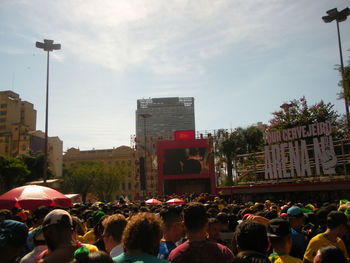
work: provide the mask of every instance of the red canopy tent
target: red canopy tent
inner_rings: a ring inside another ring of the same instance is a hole
[[[148,205],[155,205],[162,204],[162,202],[156,199],[152,198],[152,199],[147,200],[144,202]]]
[[[20,207],[24,209],[33,210],[40,206],[56,206],[67,207],[72,206],[72,202],[70,198],[67,197],[61,193],[51,188],[42,186],[34,185],[28,185],[24,186],[18,187],[7,192],[0,196],[0,209],[10,209],[14,207]]]
[[[174,199],[171,199],[166,202],[167,204],[176,205],[180,205],[185,204],[185,201],[181,199],[177,198],[172,198]]]

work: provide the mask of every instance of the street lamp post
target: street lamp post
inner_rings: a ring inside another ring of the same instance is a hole
[[[47,178],[48,158],[48,112],[49,92],[49,52],[55,50],[60,50],[61,48],[61,44],[56,44],[52,43],[55,41],[51,40],[44,39],[44,42],[36,42],[36,47],[42,49],[47,52],[47,69],[46,90],[46,103],[45,124],[45,137],[44,154],[43,175],[43,179],[45,186],[46,184]]]
[[[337,30],[338,42],[340,57],[341,69],[343,88],[345,105],[347,125],[348,129],[350,129],[350,125],[349,110],[348,97],[347,99],[344,84],[344,68],[342,50],[340,34],[339,27],[339,22],[341,22],[345,21],[350,14],[350,9],[346,8],[339,12],[336,7],[333,9],[329,10],[325,13],[329,14],[327,16],[323,16],[322,18],[325,23],[329,23],[333,21],[334,20],[336,20]]]
[[[149,114],[145,113],[146,114],[139,114],[140,117],[143,118],[143,122],[144,140],[144,145],[143,143],[144,151],[144,175],[143,173],[144,178],[140,178],[140,186],[141,190],[146,190],[146,183],[147,167],[146,163],[147,153],[146,140],[147,136],[146,123],[146,119],[151,117],[153,115]]]

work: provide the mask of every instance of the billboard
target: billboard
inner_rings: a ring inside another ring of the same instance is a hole
[[[214,163],[213,165],[212,148],[207,139],[194,139],[190,140],[177,140],[157,141],[158,177],[159,194],[179,193],[186,192],[196,192],[200,193],[201,191],[214,192],[215,188]]]
[[[209,172],[208,161],[208,149],[204,147],[195,147],[191,148],[167,149],[166,148],[164,152],[163,173],[165,175],[191,174],[201,174]]]

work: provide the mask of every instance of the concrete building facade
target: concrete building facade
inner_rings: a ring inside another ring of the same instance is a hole
[[[136,121],[136,136],[141,142],[145,136],[149,136],[153,137],[158,136],[160,137],[165,136],[172,136],[176,130],[195,130],[194,97],[170,97],[168,98],[154,98],[137,100]]]
[[[12,91],[0,91],[0,156],[9,156],[13,157],[27,152],[29,148],[26,148],[28,144],[29,139],[28,132],[36,130],[36,111],[31,103],[21,100],[18,94]]]
[[[121,195],[126,196],[132,200],[139,197],[139,181],[136,175],[135,156],[135,150],[129,147],[125,146],[120,147],[111,149],[93,150],[81,150],[74,148],[70,148],[63,156],[63,168],[69,168],[72,164],[83,161],[87,161],[102,162],[109,165],[117,165],[126,166],[129,170],[128,174],[123,180],[120,185],[118,193],[116,193],[116,199]]]
[[[159,140],[170,140],[174,139],[174,132],[182,130],[195,130],[194,97],[170,97],[168,98],[153,98],[137,100],[136,121],[136,131],[135,144],[138,167],[138,173],[140,180],[140,189],[143,197],[146,198],[156,196],[158,192],[158,175],[157,152],[156,145]]]

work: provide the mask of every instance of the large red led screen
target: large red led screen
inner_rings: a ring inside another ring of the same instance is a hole
[[[187,148],[169,149],[165,149],[164,153],[163,174],[166,175],[193,174],[209,173],[208,160],[208,148],[202,147],[195,148]]]

